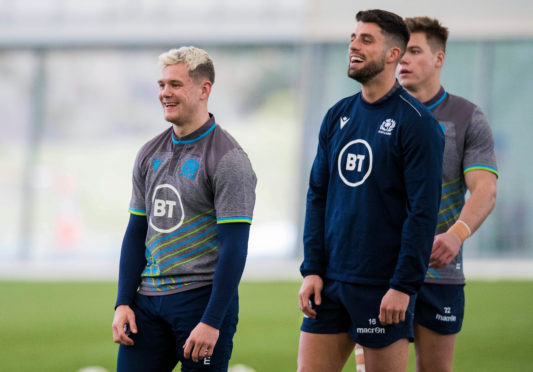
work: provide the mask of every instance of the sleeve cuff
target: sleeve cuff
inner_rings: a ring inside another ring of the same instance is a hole
[[[115,310],[118,306],[122,305],[126,305],[131,307],[132,303],[133,303],[133,299],[128,297],[122,296],[120,297],[118,297],[115,304]]]
[[[416,287],[410,285],[406,285],[397,283],[391,283],[390,285],[390,289],[391,288],[404,293],[410,295],[410,296],[416,294],[418,291],[420,286]]]
[[[214,328],[219,329],[221,328],[222,323],[222,319],[219,319],[216,317],[205,314],[204,314],[200,321]]]
[[[304,264],[302,262],[302,264],[300,267],[300,272],[303,278],[304,277],[305,279],[306,276],[313,275],[317,275],[323,277],[324,277],[325,273],[324,270],[319,269],[315,268],[310,268],[308,267],[304,268]]]
[[[148,215],[147,214],[146,210],[142,210],[133,208],[129,208],[128,211],[130,213],[134,215],[144,216]]]
[[[248,217],[244,216],[237,216],[233,217],[223,217],[217,218],[217,224],[234,223],[245,223],[252,224],[252,219]]]
[[[483,165],[474,165],[464,168],[463,173],[464,174],[465,174],[470,171],[475,170],[482,170],[487,171],[494,174],[499,178],[499,174],[497,170],[497,169],[494,168],[489,166]]]

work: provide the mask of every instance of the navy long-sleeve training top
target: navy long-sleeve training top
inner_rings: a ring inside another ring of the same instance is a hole
[[[396,84],[389,94],[375,103],[367,103],[359,93],[341,100],[328,111],[320,129],[318,150],[310,175],[304,235],[304,260],[300,269],[303,276],[314,274],[345,282],[376,285],[387,285],[408,294],[414,294],[423,282],[430,256],[440,202],[444,140],[443,130],[430,112],[418,101]]]

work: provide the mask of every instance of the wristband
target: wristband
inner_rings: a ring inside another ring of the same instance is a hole
[[[457,236],[460,239],[461,243],[465,243],[464,242],[467,238],[471,236],[471,230],[469,226],[462,220],[457,220],[454,225],[451,226],[448,230],[448,232],[450,232]]]

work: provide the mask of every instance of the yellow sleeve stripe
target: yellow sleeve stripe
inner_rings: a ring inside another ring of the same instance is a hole
[[[492,173],[499,177],[498,171],[494,168],[488,166],[482,165],[472,165],[474,166],[470,166],[464,169],[464,173],[465,175],[468,171],[477,170],[484,170]]]
[[[145,216],[147,215],[147,211],[131,208],[128,209],[129,213],[130,213],[134,215]]]
[[[225,217],[217,218],[217,224],[232,223],[247,223],[251,224],[252,223],[252,219],[248,217],[241,216],[237,216],[235,217]]]

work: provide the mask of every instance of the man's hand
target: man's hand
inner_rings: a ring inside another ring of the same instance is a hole
[[[195,362],[207,357],[211,357],[216,343],[219,337],[219,330],[204,323],[200,322],[191,332],[183,347],[184,349],[184,358],[191,358]]]
[[[402,292],[391,288],[387,292],[382,299],[380,307],[379,319],[382,325],[388,325],[405,321],[405,315],[407,307],[408,307],[410,298],[408,294]]]
[[[439,234],[435,236],[429,263],[429,268],[441,268],[446,266],[456,257],[459,252],[461,245],[461,241],[454,233],[450,232],[444,232],[446,233]]]
[[[113,335],[113,342],[128,346],[134,345],[133,340],[126,335],[124,328],[125,324],[128,324],[130,329],[132,333],[137,334],[137,327],[135,321],[135,315],[133,311],[129,306],[125,305],[121,305],[116,308],[114,317],[112,325]]]
[[[311,295],[314,295],[314,301],[315,305],[321,305],[321,292],[323,288],[323,282],[322,278],[318,275],[307,275],[304,279],[301,287],[299,293],[299,307],[302,312],[307,316],[314,319],[317,314],[315,310],[311,308],[310,299]]]

